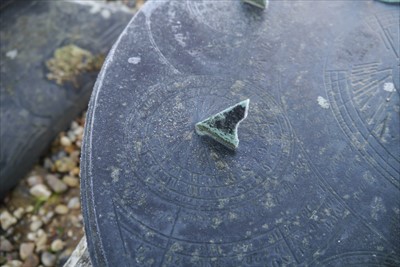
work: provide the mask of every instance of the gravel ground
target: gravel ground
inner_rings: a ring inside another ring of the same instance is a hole
[[[0,235],[0,266],[22,266],[26,267],[43,266],[61,266],[68,258],[80,240],[83,235],[83,222],[80,208],[79,185],[79,163],[85,114],[72,122],[69,131],[60,133],[47,154],[5,199],[4,203],[0,204],[0,220],[1,224]]]
[[[80,192],[79,161],[86,113],[72,122],[68,130],[60,133],[45,156],[39,161],[25,178],[21,180],[17,187],[13,189],[0,205],[0,267],[9,267],[63,266],[83,236],[83,220],[80,207]],[[130,8],[134,14],[147,0],[105,0],[105,2],[121,2]]]

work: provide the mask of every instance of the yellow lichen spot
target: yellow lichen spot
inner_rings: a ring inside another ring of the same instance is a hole
[[[46,75],[49,80],[54,80],[57,84],[61,85],[68,81],[73,83],[76,88],[79,87],[77,78],[81,73],[88,72],[94,72],[99,71],[104,61],[104,56],[102,55],[95,56],[89,51],[72,44],[56,49],[52,58],[47,61],[46,64],[47,67],[50,72]]]

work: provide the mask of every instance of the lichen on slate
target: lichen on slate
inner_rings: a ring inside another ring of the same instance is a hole
[[[79,87],[77,79],[77,76],[85,72],[92,72],[99,71],[104,61],[104,56],[102,55],[95,56],[89,51],[72,44],[59,48],[55,50],[53,58],[50,59],[45,63],[50,72],[46,75],[49,80],[55,80],[57,84],[61,85],[66,81],[72,82],[75,87]]]
[[[196,124],[195,127],[196,132],[200,135],[204,135],[208,136],[212,138],[223,145],[233,150],[237,148],[239,144],[239,142],[237,130],[240,122],[246,118],[247,116],[249,105],[249,98],[236,104]]]

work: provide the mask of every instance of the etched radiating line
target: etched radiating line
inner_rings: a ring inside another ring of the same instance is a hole
[[[153,34],[151,30],[151,23],[150,19],[146,17],[146,26],[150,42],[151,42],[152,46],[153,47],[160,58],[162,62],[171,68],[175,74],[181,74],[181,72],[174,67],[168,60],[161,51],[155,41],[154,38]]]
[[[376,18],[378,23],[386,38],[385,39],[389,38],[387,36],[387,34],[384,27],[381,22],[377,16],[376,14],[375,16]],[[399,58],[399,56],[396,49],[395,50],[395,46],[390,42],[390,40],[388,40],[386,41],[390,43],[389,44],[391,47],[397,58]]]
[[[111,199],[114,212],[116,220],[118,230],[124,251],[124,255],[128,254],[127,253],[127,250],[125,245],[125,241],[122,234],[121,227],[119,220],[118,214],[115,206],[114,198]]]
[[[382,166],[382,163],[379,162],[375,160],[371,154],[365,150],[363,151],[370,157],[369,161],[373,161],[382,168],[389,173],[389,177],[383,176],[398,188],[400,187],[399,182],[393,178],[391,174],[386,168],[387,167],[388,167],[392,168],[397,174],[397,170],[392,165],[385,161],[385,159],[373,146],[369,145],[369,146],[375,153],[375,154],[381,158],[387,166]],[[349,118],[349,119],[353,121],[353,127],[356,127],[356,129],[357,133],[361,134],[362,138],[366,141],[368,140],[365,135],[364,131],[361,131],[361,130],[357,128],[356,123],[356,122],[350,114],[347,105],[343,105],[344,109],[343,111]],[[352,106],[355,110],[356,118],[357,119],[362,122],[358,125],[363,126],[366,128],[363,124],[359,114],[357,110],[354,107],[352,102],[351,108]],[[376,137],[372,135],[377,143],[391,156],[394,157],[380,142],[376,140]],[[339,90],[338,94],[341,102],[345,102],[343,100],[342,94],[342,90]],[[339,109],[339,113],[343,116],[342,111],[341,113]],[[356,134],[351,130],[349,131],[354,134]],[[400,162],[400,159],[396,160]],[[351,102],[351,98],[349,97],[349,98]],[[366,131],[368,132],[368,128]]]
[[[168,252],[168,248],[169,248],[171,242],[171,238],[173,233],[178,220],[179,215],[181,211],[181,207],[180,206],[175,217],[175,220],[168,237],[168,241],[162,257],[161,259],[160,266],[162,266],[165,258],[166,253]]]

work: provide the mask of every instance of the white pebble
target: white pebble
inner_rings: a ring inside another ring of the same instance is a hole
[[[41,262],[42,262],[44,266],[48,267],[53,266],[55,266],[56,260],[56,255],[52,254],[49,252],[46,251],[42,253],[41,258]]]
[[[14,225],[17,221],[17,219],[11,215],[8,211],[4,210],[0,215],[0,219],[1,227],[5,230],[9,229],[10,227],[10,226]]]
[[[31,176],[27,178],[28,185],[31,187],[32,187],[38,184],[42,184],[43,182],[43,178],[41,176],[35,175],[33,176]]]
[[[26,207],[25,210],[27,213],[31,213],[34,209],[35,208],[31,205],[30,205]]]
[[[43,230],[44,229],[39,229],[38,233],[37,238],[35,241],[36,245],[36,247],[35,251],[38,252],[44,251],[47,250],[48,246],[47,245],[47,236]],[[39,231],[40,231],[42,232],[39,233]]]
[[[80,207],[80,201],[78,197],[74,197],[70,199],[68,203],[68,208],[73,209],[79,209]]]
[[[71,176],[64,176],[62,180],[66,184],[70,187],[78,187],[79,185],[79,179],[75,177]]]
[[[53,218],[54,214],[54,213],[53,211],[49,211],[42,219],[45,224],[49,223],[52,218]]]
[[[30,229],[33,233],[34,232],[41,228],[43,224],[42,221],[38,220],[37,221],[33,221],[30,225]]]
[[[35,196],[35,197],[47,199],[51,196],[51,191],[45,185],[41,184],[38,184],[36,185],[30,189],[30,191],[31,195]]]
[[[75,142],[76,140],[76,136],[74,132],[70,130],[70,131],[67,132],[67,135],[69,139],[71,142]]]
[[[24,214],[24,209],[21,207],[18,208],[13,212],[13,216],[17,218],[17,219],[21,219]]]
[[[73,130],[77,128],[79,125],[76,121],[72,121],[71,124],[70,128]]]
[[[77,141],[76,142],[77,147],[81,148],[82,144],[82,141],[79,140]]]
[[[71,140],[66,136],[62,136],[60,140],[61,145],[65,147],[71,146],[72,144]]]
[[[27,259],[28,256],[32,254],[33,254],[34,248],[35,248],[35,244],[33,243],[22,243],[20,246],[19,250],[20,258],[23,260]]]
[[[57,252],[63,249],[64,247],[64,242],[62,240],[58,239],[54,240],[51,244],[51,250]]]
[[[74,134],[77,136],[82,136],[84,131],[84,128],[82,126],[78,126],[74,131]]]
[[[64,192],[68,189],[67,185],[60,180],[57,176],[50,174],[48,175],[46,175],[45,179],[50,188],[56,193],[60,193]]]
[[[62,214],[60,215],[67,214],[69,210],[67,206],[62,204],[60,204],[56,206],[55,211],[58,214]]]
[[[27,234],[27,239],[31,241],[37,240],[36,239],[37,237],[35,233],[30,232],[30,233]]]
[[[18,260],[10,260],[12,261],[7,261],[7,264],[3,266],[8,267],[20,267],[24,264],[20,261]]]

